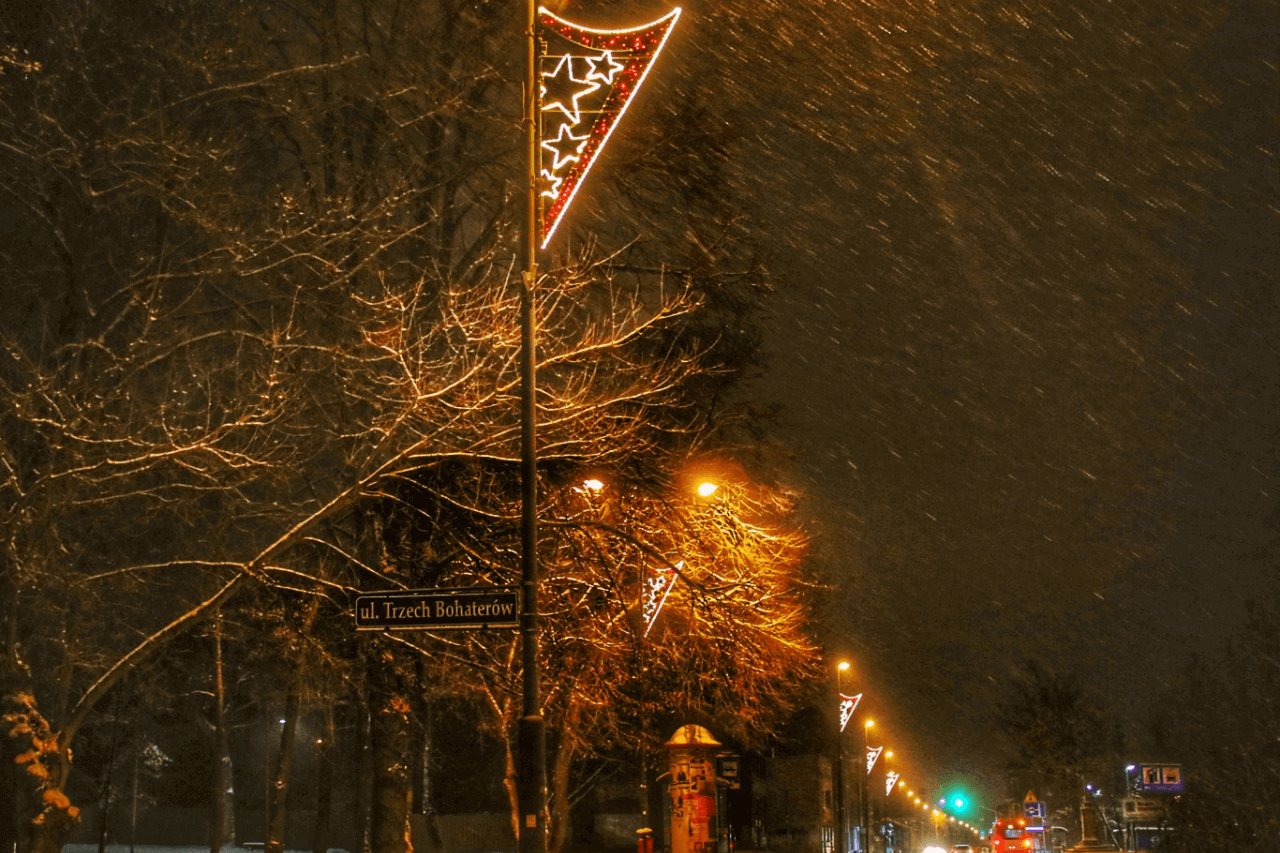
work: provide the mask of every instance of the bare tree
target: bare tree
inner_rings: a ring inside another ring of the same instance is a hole
[[[540,668],[551,751],[551,848],[560,850],[568,839],[569,811],[582,782],[602,758],[621,750],[630,756],[656,755],[677,721],[704,720],[741,744],[758,743],[793,703],[798,687],[814,674],[815,650],[806,637],[809,587],[801,564],[805,540],[790,527],[790,506],[785,492],[741,480],[723,483],[711,499],[690,494],[678,471],[656,472],[648,482],[625,483],[623,464],[600,493],[583,486],[581,480],[601,469],[566,469],[565,478],[550,480],[540,601],[546,615]],[[489,714],[487,729],[507,747],[508,790],[513,826],[518,818],[515,783],[516,725],[520,711],[520,658],[515,638],[480,634],[443,634],[402,641],[433,660],[431,670],[441,673],[447,689],[479,695]],[[502,570],[499,555],[479,547],[461,549],[451,566],[447,584],[464,586]]]
[[[7,283],[0,382],[0,515],[6,535],[0,560],[5,646],[0,682],[9,758],[25,851],[56,851],[78,817],[65,791],[75,735],[122,678],[214,613],[244,606],[241,616],[267,642],[284,642],[249,587],[343,614],[356,590],[407,587],[434,580],[484,584],[512,578],[517,525],[519,347],[510,194],[518,182],[515,33],[497,3],[402,4],[393,0],[110,4],[81,0],[49,9],[3,4],[0,21],[13,38],[0,59],[0,252]],[[620,241],[608,251],[586,243],[550,265],[538,288],[541,446],[549,487],[562,472],[588,465],[660,469],[710,435],[704,379],[727,369],[714,361],[715,335],[696,321],[724,273],[702,235],[663,259],[652,243]],[[678,556],[690,567],[676,596],[703,637],[667,674],[692,703],[711,707],[727,698],[698,668],[771,654],[806,659],[782,576],[799,554],[787,535],[744,527],[728,539],[705,538],[696,518],[667,508],[645,527],[617,524],[607,549],[583,525],[549,529],[546,547],[557,620],[547,651],[566,681],[548,703],[564,720],[564,767],[588,748],[577,722],[602,713],[587,700],[586,679],[622,647],[606,631],[591,654],[574,632],[604,630],[634,599],[600,580]],[[516,675],[503,644],[474,643],[442,654],[488,663],[499,718]],[[786,684],[752,663],[742,668],[762,706],[782,700]],[[606,591],[610,617],[597,627],[568,620]],[[395,828],[382,821],[377,849],[398,850]],[[646,562],[623,567],[622,541]],[[767,582],[748,579],[748,570],[777,569]],[[399,707],[394,688],[373,715]],[[325,654],[352,653],[334,638]]]

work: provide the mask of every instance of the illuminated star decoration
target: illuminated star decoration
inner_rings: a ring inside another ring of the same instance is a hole
[[[678,578],[678,571],[685,565],[683,560],[671,568],[659,569],[655,576],[646,578],[644,586],[642,608],[642,615],[644,622],[644,636],[647,637],[675,583]]]
[[[861,693],[854,696],[848,696],[840,693],[840,732],[844,731],[849,721],[852,717],[861,698],[863,697]]]
[[[884,747],[867,747],[867,754],[866,758],[867,762],[867,773],[870,774]]]
[[[893,788],[900,776],[899,772],[891,771],[886,776],[885,797],[889,796],[892,792]]]
[[[545,249],[583,181],[648,74],[681,12],[679,7],[661,19],[637,28],[618,30],[593,29],[570,22],[541,7],[539,11],[539,35],[546,45],[539,58],[540,97],[538,138],[540,159],[539,226],[541,247]]]

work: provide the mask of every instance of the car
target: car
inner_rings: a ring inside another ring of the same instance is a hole
[[[972,853],[972,847],[968,844],[956,844],[951,847],[949,853]]]

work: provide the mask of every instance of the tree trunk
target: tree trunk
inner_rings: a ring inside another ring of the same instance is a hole
[[[8,807],[0,810],[0,851],[16,850],[17,846],[17,818],[15,776],[17,772],[8,747],[8,737],[0,739],[0,798],[0,802],[7,803]]]
[[[508,734],[503,740],[505,759],[505,773],[503,784],[507,795],[513,836],[518,841],[520,837],[520,816],[518,782],[518,775],[513,744],[514,735]],[[512,731],[510,726],[503,725],[501,730],[509,733]]]
[[[437,853],[442,850],[443,843],[433,803],[432,756],[434,750],[432,704],[427,697],[424,659],[419,656],[415,673],[417,681],[415,692],[416,700],[414,726],[415,741],[413,752],[414,761],[413,782],[413,810],[424,817],[419,825],[426,833],[426,838],[419,838],[419,848]]]
[[[332,704],[326,704],[324,711],[323,732],[317,753],[317,793],[316,816],[313,839],[313,853],[326,853],[331,822],[332,790],[333,776],[332,753],[335,737],[335,725]]]
[[[412,853],[409,823],[410,804],[412,789],[409,760],[412,741],[410,729],[411,705],[407,680],[399,669],[394,655],[387,650],[376,650],[369,675],[370,695],[372,767],[371,820],[370,836],[372,853]]]
[[[222,648],[222,620],[220,609],[214,616],[214,640],[215,662],[214,683],[215,703],[215,768],[211,804],[211,853],[219,853],[224,844],[235,840],[235,827],[233,773],[225,716],[225,687]]]
[[[117,754],[120,708],[122,692],[117,692],[115,706],[115,714],[112,723],[112,738],[106,771],[100,795],[100,801],[98,853],[105,853],[108,830],[108,822],[112,802],[113,774]]]
[[[291,682],[287,696],[280,742],[280,750],[270,796],[268,816],[268,832],[264,847],[265,853],[283,853],[287,820],[287,801],[291,772],[294,741],[300,706],[299,688],[295,679]]]
[[[571,836],[569,790],[570,772],[575,751],[573,737],[562,731],[553,760],[549,809],[549,820],[550,836],[548,840],[548,853],[561,853]]]
[[[357,774],[354,811],[358,835],[357,844],[360,853],[370,853],[370,797],[373,783],[372,778],[372,754],[371,696],[367,683],[365,689],[360,695],[358,751],[356,758]]]
[[[430,711],[424,687],[426,681],[424,657],[419,656],[415,662],[414,673],[415,678],[414,701],[412,756],[412,811],[419,814],[427,814],[431,811],[430,806],[429,778],[430,748]]]

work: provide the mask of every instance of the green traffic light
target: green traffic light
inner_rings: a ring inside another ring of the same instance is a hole
[[[938,807],[950,815],[960,820],[969,820],[975,815],[977,797],[970,790],[970,780],[957,774],[949,779],[944,779],[934,795]]]
[[[960,790],[952,789],[946,796],[944,801],[947,809],[950,813],[958,817],[968,817],[971,810],[971,799],[966,791]]]

